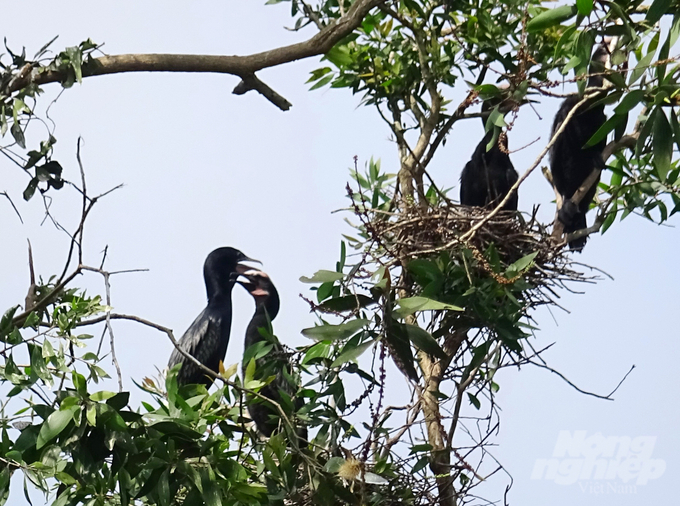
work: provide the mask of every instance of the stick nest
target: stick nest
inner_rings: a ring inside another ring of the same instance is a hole
[[[468,266],[474,276],[490,276],[500,284],[512,284],[522,276],[531,286],[526,295],[531,305],[555,303],[558,288],[573,291],[566,285],[576,282],[594,282],[599,276],[583,271],[591,268],[573,260],[573,256],[563,243],[558,243],[547,230],[546,226],[536,220],[535,214],[528,221],[517,212],[500,212],[487,221],[472,234],[465,235],[475,225],[487,217],[489,210],[450,203],[431,208],[423,209],[413,207],[408,211],[393,214],[366,208],[358,213],[370,238],[379,246],[371,251],[375,260],[382,264],[402,265],[418,258],[435,258],[445,251],[453,258],[461,258],[471,253],[475,261]],[[506,269],[519,260],[535,253],[531,266],[521,272]]]

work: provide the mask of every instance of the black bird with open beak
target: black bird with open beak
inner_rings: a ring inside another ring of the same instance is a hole
[[[303,399],[295,396],[298,388],[295,383],[291,363],[282,346],[271,330],[271,321],[278,315],[280,304],[279,295],[269,276],[263,271],[253,269],[241,274],[248,281],[238,281],[251,295],[255,301],[255,312],[247,328],[244,343],[244,354],[248,357],[248,349],[261,342],[272,344],[272,349],[266,356],[255,360],[255,379],[264,379],[274,376],[272,381],[261,389],[259,393],[284,407],[291,404],[281,401],[284,395],[291,399],[296,412],[305,405]],[[273,431],[279,427],[280,413],[275,406],[258,397],[248,396],[247,401],[248,411],[259,432],[269,438]],[[300,446],[306,446],[307,431],[305,427],[299,427],[296,432],[300,440]],[[242,371],[244,378],[250,361],[243,360]]]
[[[204,278],[207,291],[208,304],[179,340],[179,347],[212,371],[219,373],[219,363],[224,359],[229,342],[232,317],[232,305],[231,296],[233,287],[239,275],[253,268],[240,262],[259,262],[248,257],[239,250],[229,247],[223,247],[210,252],[204,264]],[[215,380],[174,348],[168,363],[169,368],[181,363],[177,379],[179,385],[192,384],[202,384],[209,388]]]

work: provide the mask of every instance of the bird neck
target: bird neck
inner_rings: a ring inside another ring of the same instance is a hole
[[[604,79],[602,75],[591,75],[588,79],[587,83],[587,87],[601,88],[604,84]]]
[[[264,338],[260,330],[260,329],[264,329],[269,332],[271,319],[262,305],[257,309],[247,328],[244,346],[244,351],[254,344],[263,340]]]
[[[269,329],[269,324],[278,314],[280,303],[277,291],[272,287],[268,296],[264,297],[258,297],[255,299],[256,305],[256,310],[249,324],[246,332],[245,349],[257,342],[262,340],[263,338],[259,330],[261,328]]]
[[[214,269],[206,264],[204,267],[204,278],[207,294],[208,302],[218,299],[222,299],[226,298],[230,300],[233,287],[237,276],[235,272],[231,270]]]
[[[487,151],[486,147],[492,139],[495,133],[495,129],[490,129],[485,135],[482,141],[483,145],[483,149],[485,154],[485,160],[489,161],[498,157],[507,157],[507,154],[501,151],[499,144],[499,139],[497,138],[490,149]]]
[[[607,67],[610,62],[610,56],[607,47],[603,44],[598,47],[593,55],[589,66],[588,73],[590,74],[587,83],[587,87],[594,87],[601,88],[604,84],[604,78],[603,74],[607,69]]]
[[[231,295],[234,283],[233,282],[223,283],[215,282],[215,280],[206,278],[206,286],[207,296],[209,304],[220,304],[226,301],[231,302]]]

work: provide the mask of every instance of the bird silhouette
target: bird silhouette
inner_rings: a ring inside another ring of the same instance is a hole
[[[602,169],[605,165],[602,154],[606,145],[606,137],[593,146],[585,147],[588,141],[606,121],[603,104],[596,104],[597,97],[580,106],[555,141],[550,150],[550,160],[553,183],[564,201],[558,211],[558,218],[564,226],[564,232],[568,234],[587,228],[586,214],[595,195],[599,181],[599,176],[578,204],[574,204],[570,199],[596,167]],[[604,80],[602,76],[608,56],[607,48],[603,43],[597,49],[591,60],[589,77],[586,89],[594,87],[598,88],[603,86]],[[569,113],[583,97],[573,93],[563,101],[554,119],[551,136],[559,129]],[[586,236],[569,242],[570,250],[581,251],[586,243]]]
[[[255,312],[247,328],[244,343],[244,360],[242,366],[242,372],[245,379],[250,362],[247,358],[256,349],[252,347],[260,343],[271,345],[271,349],[265,356],[255,359],[255,379],[262,380],[273,377],[272,381],[260,389],[260,394],[285,408],[292,405],[297,412],[303,407],[304,401],[296,395],[298,388],[295,382],[291,363],[281,344],[272,331],[271,322],[278,314],[281,302],[276,288],[268,275],[263,271],[252,269],[241,274],[249,281],[239,281],[248,291],[255,300]],[[275,406],[258,397],[248,396],[247,401],[248,411],[259,432],[269,438],[277,427],[282,416]],[[306,445],[307,431],[305,427],[298,427],[297,432],[301,446]]]
[[[239,250],[229,247],[222,247],[211,252],[206,259],[204,265],[204,276],[208,302],[206,307],[197,317],[178,342],[179,348],[195,358],[206,367],[218,373],[220,361],[224,359],[229,341],[232,316],[232,308],[231,295],[234,284],[239,274],[253,268],[239,263],[244,261],[261,262],[249,258]],[[202,384],[208,387],[213,383],[214,379],[176,349],[174,349],[167,364],[169,368],[181,363],[177,378],[178,385],[193,384]]]
[[[507,153],[507,145],[503,148],[499,145],[500,139],[495,139],[491,147],[487,150],[488,145],[494,137],[495,132],[493,128],[485,134],[482,140],[477,146],[470,160],[465,166],[461,174],[460,201],[462,205],[481,207],[494,206],[502,201],[518,179],[518,175]],[[502,209],[508,211],[516,211],[518,206],[518,195],[515,190]],[[484,102],[482,106],[482,112],[487,112],[498,103],[498,100],[491,99]]]

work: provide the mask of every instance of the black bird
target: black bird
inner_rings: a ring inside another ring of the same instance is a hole
[[[269,276],[263,271],[252,269],[241,274],[249,281],[237,281],[245,287],[254,299],[256,305],[255,312],[247,328],[244,343],[244,356],[250,348],[259,343],[268,343],[272,345],[272,349],[266,356],[255,360],[255,379],[274,378],[270,383],[260,389],[259,393],[279,404],[285,411],[289,397],[296,412],[305,404],[301,397],[295,397],[298,388],[294,383],[291,363],[282,346],[271,330],[271,321],[278,315],[280,304],[279,294]],[[257,397],[250,396],[247,400],[249,414],[261,434],[268,438],[279,425],[280,413],[276,407]],[[307,431],[305,427],[300,427],[297,431],[301,446],[306,446]],[[245,379],[249,362],[244,361],[241,369]]]
[[[487,146],[494,137],[494,128],[487,132],[482,140],[477,146],[470,160],[461,172],[460,201],[462,205],[481,207],[494,206],[504,199],[510,189],[518,179],[518,175],[507,153],[502,150],[499,144],[499,139],[496,139],[491,148],[487,152]],[[501,209],[508,211],[516,211],[518,204],[518,195],[516,191]],[[482,105],[482,112],[489,111],[494,104],[489,100]]]
[[[179,347],[194,357],[205,366],[215,372],[219,372],[219,362],[224,359],[229,341],[232,316],[232,306],[231,297],[233,286],[239,274],[253,268],[239,263],[243,261],[260,262],[249,258],[239,250],[229,247],[223,247],[210,252],[204,264],[204,276],[207,292],[208,304],[187,330],[179,341]],[[174,349],[167,364],[169,368],[182,363],[177,379],[179,385],[192,384],[202,384],[208,387],[213,383],[214,379],[208,375],[195,364],[182,355],[178,350]]]
[[[564,232],[568,234],[587,227],[586,214],[595,195],[599,181],[599,177],[577,205],[571,202],[571,198],[596,167],[602,169],[605,165],[602,154],[606,144],[606,138],[591,147],[584,147],[587,142],[606,121],[603,104],[586,103],[582,104],[550,149],[550,160],[553,182],[556,189],[562,197],[563,203],[558,212],[558,218],[564,226]],[[568,114],[582,98],[576,93],[566,98],[555,116],[551,136],[558,130]],[[590,74],[603,72],[608,56],[606,45],[600,45],[591,59]],[[590,75],[586,87],[602,87],[604,82],[602,75]],[[586,236],[569,242],[569,248],[580,252],[586,244]],[[591,101],[596,102],[597,97]]]

